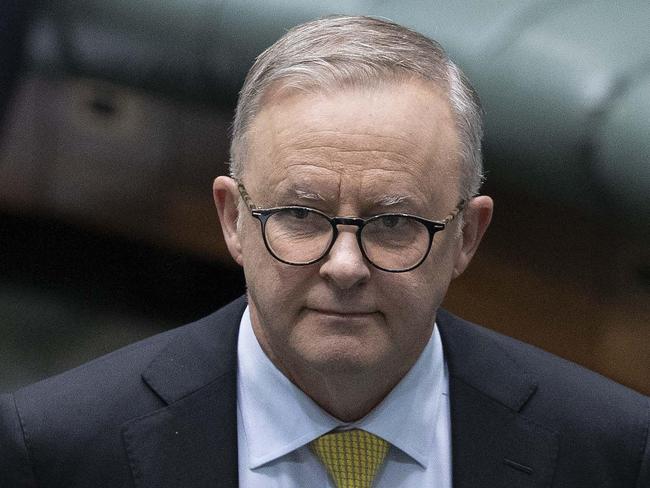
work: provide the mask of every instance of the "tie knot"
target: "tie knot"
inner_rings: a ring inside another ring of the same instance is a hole
[[[337,488],[371,488],[372,483],[389,449],[389,444],[384,440],[368,432],[358,429],[344,431],[332,432],[315,439],[309,446],[325,466],[335,482]]]

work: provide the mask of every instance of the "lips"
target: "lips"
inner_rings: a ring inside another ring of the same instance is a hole
[[[371,315],[377,312],[374,311],[360,310],[331,309],[321,308],[310,308],[309,310],[323,315],[327,315],[345,317],[356,317],[354,316],[362,317]]]

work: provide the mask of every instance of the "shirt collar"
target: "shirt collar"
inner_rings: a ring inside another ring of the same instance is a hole
[[[447,394],[442,344],[436,327],[427,345],[412,368],[379,405],[363,418],[356,422],[350,423],[343,422],[328,414],[280,372],[262,350],[253,332],[248,307],[242,317],[238,343],[238,402],[248,449],[249,468],[254,469],[274,460],[307,444],[316,438],[334,429],[360,428],[381,437],[414,459],[422,466],[426,468],[428,461],[428,454],[432,449],[436,425],[441,403],[441,395]]]

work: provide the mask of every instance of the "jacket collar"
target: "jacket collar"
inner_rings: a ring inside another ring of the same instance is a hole
[[[525,407],[533,398],[537,389],[536,381],[504,343],[510,340],[490,331],[469,323],[441,310],[437,318],[450,375],[450,401],[451,409],[453,476],[455,488],[486,487],[496,488],[517,486],[523,488],[550,486],[555,468],[558,445],[558,434],[526,416]]]
[[[181,328],[176,336],[167,346],[149,365],[142,375],[145,382],[168,404],[172,404],[189,395],[197,392],[207,385],[236,370],[237,364],[237,340],[240,321],[246,305],[245,296],[240,298],[211,315],[204,318],[197,322]]]
[[[237,339],[240,320],[247,303],[243,297],[198,322],[179,329],[167,346],[150,364],[142,375],[144,382],[168,405],[148,415],[127,422],[121,429],[136,488],[158,488],[211,486],[217,488],[238,487],[238,473],[236,395]]]

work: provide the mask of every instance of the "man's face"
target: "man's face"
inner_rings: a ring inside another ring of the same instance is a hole
[[[243,181],[253,202],[261,208],[294,205],[313,207],[329,215],[366,217],[387,212],[409,213],[434,220],[444,219],[459,203],[460,173],[458,163],[458,139],[446,96],[429,83],[414,82],[386,83],[373,88],[347,88],[331,93],[269,96],[248,132],[249,149]],[[300,385],[305,375],[344,375],[395,378],[395,382],[409,370],[430,338],[436,311],[455,272],[462,246],[456,221],[435,236],[430,254],[420,267],[405,273],[389,273],[375,268],[361,256],[353,226],[339,226],[339,236],[329,254],[313,265],[291,266],[275,260],[265,248],[259,222],[244,212],[237,233],[237,250],[233,253],[245,270],[253,328],[266,355],[291,379]]]

